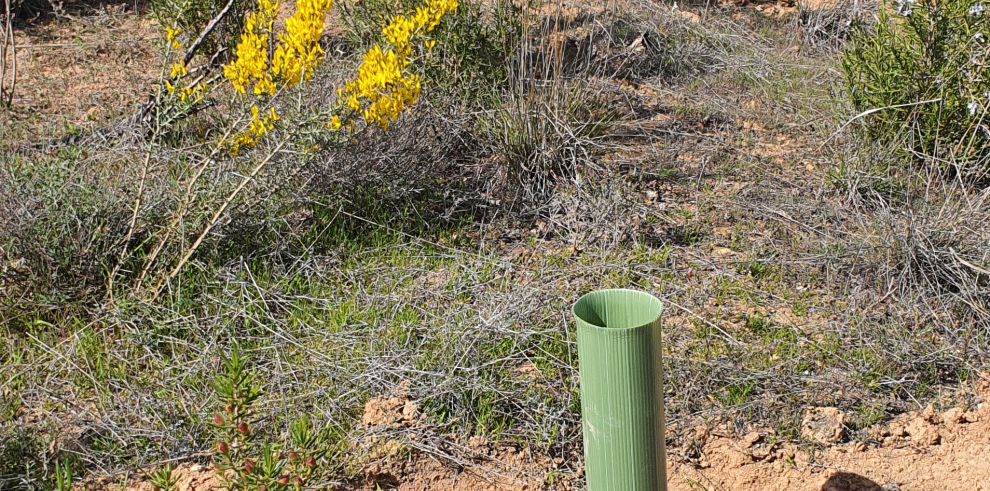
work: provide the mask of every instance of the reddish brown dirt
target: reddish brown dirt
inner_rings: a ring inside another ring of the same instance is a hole
[[[17,82],[13,104],[13,116],[19,118],[39,117],[39,122],[58,125],[66,123],[81,127],[90,127],[113,120],[146,98],[153,82],[161,70],[161,57],[157,48],[158,28],[149,17],[120,4],[103,6],[101,10],[45,23],[33,24],[15,30],[17,65]],[[7,68],[13,67],[8,53]],[[0,118],[12,116],[4,113]]]
[[[938,415],[931,409],[907,415],[888,425],[875,428],[875,435],[883,440],[882,445],[869,446],[859,443],[831,446],[813,453],[788,445],[778,446],[767,443],[764,435],[756,434],[741,440],[718,435],[703,428],[697,429],[697,440],[703,443],[702,457],[698,465],[668,464],[671,471],[668,481],[672,490],[685,490],[710,489],[767,491],[788,490],[841,491],[894,489],[905,490],[990,490],[990,405],[984,403],[979,409],[966,412],[957,408]]]
[[[754,432],[738,438],[715,428],[697,427],[682,445],[701,449],[690,463],[678,462],[684,446],[669,449],[668,482],[671,491],[728,490],[772,491],[850,491],[911,490],[990,491],[990,403],[985,402],[969,410],[955,408],[939,413],[930,408],[901,416],[890,423],[876,425],[868,430],[876,444],[854,442],[814,448],[774,443],[771,435]],[[574,490],[575,474],[555,472],[561,461],[526,449],[519,450],[475,437],[461,447],[467,455],[456,462],[417,450],[413,444],[371,439],[363,446],[369,458],[352,483],[341,488],[352,491],[374,491],[378,489],[396,489],[404,491],[533,490]],[[364,421],[369,430],[402,428],[412,434],[409,441],[417,441],[416,433],[423,430],[415,405],[402,394],[368,401]],[[182,464],[178,469],[180,491],[211,491],[219,487],[209,468],[195,464]],[[837,416],[835,410],[809,409],[808,425],[831,437],[838,437],[827,428]],[[120,481],[106,480],[86,486],[93,490],[126,489],[132,491],[151,491],[150,483],[141,479],[120,485]],[[982,400],[990,399],[990,376],[984,377],[981,388]]]

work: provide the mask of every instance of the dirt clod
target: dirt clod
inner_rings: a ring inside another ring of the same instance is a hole
[[[407,386],[400,386],[400,393],[393,397],[384,398],[384,397],[370,399],[365,404],[362,421],[365,426],[380,426],[409,427],[415,422],[419,414],[419,406],[406,395]]]
[[[806,412],[801,425],[801,438],[824,445],[833,444],[842,440],[845,434],[845,427],[846,417],[844,413],[835,408],[825,407],[811,408]]]

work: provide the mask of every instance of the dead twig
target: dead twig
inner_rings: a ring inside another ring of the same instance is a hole
[[[17,47],[14,38],[12,20],[13,16],[12,11],[12,6],[13,0],[7,0],[5,3],[5,10],[2,21],[0,24],[0,101],[10,108],[12,103],[17,80],[17,60],[16,51]],[[10,83],[9,88],[5,87],[7,76],[7,56],[8,50],[11,58],[10,77]]]
[[[230,11],[234,3],[234,0],[229,0],[223,9],[212,19],[199,36],[193,43],[184,55],[183,62],[184,65],[188,64],[192,59],[198,49],[207,37]]]
[[[219,221],[228,207],[239,194],[242,189],[278,154],[288,141],[287,139],[283,139],[269,152],[267,156],[256,165],[248,175],[244,176],[235,189],[230,193],[222,204],[215,212],[202,231],[192,244],[186,251],[171,272],[159,282],[154,291],[153,299],[157,297],[166,279],[174,278],[181,270],[185,264],[198,248],[202,242],[212,229]]]

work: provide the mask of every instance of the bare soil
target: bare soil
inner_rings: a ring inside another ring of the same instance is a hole
[[[668,489],[679,491],[718,490],[781,491],[787,490],[830,491],[918,490],[973,491],[990,490],[990,403],[982,402],[970,409],[952,408],[940,413],[930,407],[869,428],[870,442],[852,442],[800,447],[789,443],[776,443],[772,434],[753,432],[743,436],[733,435],[726,425],[714,428],[698,425],[687,440],[668,449]],[[581,469],[565,472],[557,467],[561,460],[531,449],[493,443],[479,436],[462,445],[451,441],[452,453],[441,455],[417,450],[415,442],[430,430],[418,425],[416,404],[400,394],[368,401],[363,420],[365,425],[385,430],[403,429],[405,436],[397,440],[383,439],[363,442],[368,460],[350,482],[340,484],[337,489],[356,491],[395,489],[404,491],[533,490],[581,490]],[[200,464],[184,463],[177,468],[180,491],[211,491],[220,488],[212,470]],[[106,479],[84,486],[89,491],[152,491],[149,481],[140,478],[122,484],[120,480]],[[990,398],[990,373],[981,382],[979,400]]]
[[[122,3],[117,5],[104,4],[96,11],[37,24],[30,24],[15,29],[17,68],[17,84],[13,103],[14,113],[0,112],[0,118],[14,117],[18,119],[34,118],[42,126],[64,126],[90,128],[105,124],[124,114],[144,100],[161,71],[158,28],[146,12],[136,11],[130,5]],[[7,67],[13,67],[11,56],[8,52]]]
[[[701,459],[694,465],[675,462],[668,462],[670,490],[700,489],[695,482],[709,489],[769,491],[785,490],[858,491],[897,489],[902,490],[990,490],[990,404],[983,403],[970,411],[954,408],[940,414],[931,408],[906,414],[888,425],[879,425],[869,429],[878,441],[874,444],[855,442],[816,448],[798,448],[790,444],[778,445],[769,442],[766,435],[755,433],[740,439],[701,427],[697,429],[696,444],[701,446]]]

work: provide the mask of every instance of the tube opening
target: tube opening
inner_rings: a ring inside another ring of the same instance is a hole
[[[628,289],[611,289],[592,292],[585,295],[576,302],[573,308],[574,315],[582,321],[593,326],[610,329],[630,329],[650,324],[659,318],[662,311],[662,304],[659,299],[647,293]]]

